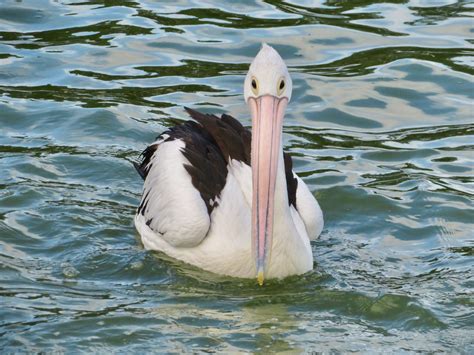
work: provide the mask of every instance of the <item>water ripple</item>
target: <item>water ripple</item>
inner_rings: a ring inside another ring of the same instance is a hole
[[[474,165],[472,5],[467,1],[309,1],[303,0],[234,2],[190,1],[84,1],[35,3],[27,1],[0,0],[0,270],[0,346],[8,352],[81,351],[101,349],[105,351],[222,352],[378,352],[472,352],[472,294]],[[263,41],[275,46],[287,62],[294,81],[294,91],[284,126],[284,147],[293,155],[295,168],[319,200],[327,221],[322,236],[312,244],[315,260],[314,271],[258,288],[253,282],[208,274],[159,254],[144,251],[131,221],[142,189],[131,163],[158,132],[187,118],[182,106],[193,106],[210,113],[229,112],[247,125],[251,124],[242,96],[242,84],[248,65]]]

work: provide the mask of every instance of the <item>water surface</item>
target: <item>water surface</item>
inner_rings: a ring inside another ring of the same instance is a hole
[[[473,272],[474,170],[474,34],[473,5],[470,1],[428,0],[392,1],[218,1],[26,1],[0,0],[0,347],[9,351],[140,350],[176,352],[245,351],[377,351],[442,351],[472,353],[474,349]],[[287,62],[295,85],[284,128],[284,148],[293,155],[295,166],[321,204],[326,222],[322,236],[312,244],[315,261],[314,272],[259,287],[253,282],[210,275],[143,249],[133,226],[133,216],[140,199],[142,183],[131,164],[160,131],[186,118],[183,105],[214,113],[229,112],[247,125],[251,124],[241,91],[247,67],[263,41],[276,47]]]

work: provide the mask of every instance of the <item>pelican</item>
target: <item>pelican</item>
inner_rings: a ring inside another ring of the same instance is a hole
[[[320,206],[304,182],[293,172],[291,156],[283,152],[282,131],[284,114],[292,93],[292,82],[287,67],[277,51],[264,43],[252,62],[244,82],[244,96],[250,110],[252,122],[252,133],[233,117],[224,114],[220,117],[185,108],[192,119],[165,131],[145,149],[135,167],[144,180],[143,193],[134,221],[145,248],[162,252],[176,259],[214,273],[242,278],[256,278],[261,286],[267,278],[279,278],[306,273],[313,269],[313,257],[310,242],[322,233],[323,216]]]

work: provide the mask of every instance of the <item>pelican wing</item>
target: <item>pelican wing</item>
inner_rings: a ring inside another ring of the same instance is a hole
[[[192,247],[198,245],[206,236],[210,227],[210,217],[213,209],[218,206],[218,198],[225,184],[227,173],[226,163],[219,148],[213,139],[201,125],[191,120],[170,129],[159,136],[155,142],[145,149],[141,156],[141,162],[134,164],[137,170],[144,180],[144,185],[142,199],[137,212],[136,222],[144,229],[144,224],[154,232],[158,238],[162,238],[174,247]]]
[[[295,207],[296,211],[302,220],[307,234],[310,240],[316,239],[321,233],[323,226],[323,218],[322,211],[317,201],[305,183],[292,169],[292,158],[288,153],[284,153],[285,170],[287,185],[289,204]]]
[[[298,213],[303,221],[306,229],[306,231],[310,240],[314,240],[319,236],[322,231],[324,223],[323,214],[321,209],[316,199],[311,192],[308,187],[302,179],[295,174],[293,174],[298,183],[297,185],[298,187],[296,193],[296,206]]]

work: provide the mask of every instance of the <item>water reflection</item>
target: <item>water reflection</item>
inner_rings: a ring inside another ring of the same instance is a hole
[[[311,1],[301,0],[215,3],[211,1],[132,1],[44,2],[0,0],[0,172],[0,246],[2,317],[0,345],[6,349],[29,351],[91,349],[185,352],[196,351],[368,351],[380,349],[428,352],[470,350],[472,269],[473,123],[472,6],[464,1]],[[132,219],[142,186],[130,164],[161,130],[186,118],[183,105],[214,113],[229,112],[249,126],[248,110],[242,99],[242,83],[248,64],[263,40],[275,46],[288,62],[295,86],[284,128],[284,148],[294,156],[294,166],[317,197],[325,213],[326,229],[312,247],[316,262],[314,272],[258,288],[254,282],[217,277],[143,250],[135,235]]]

